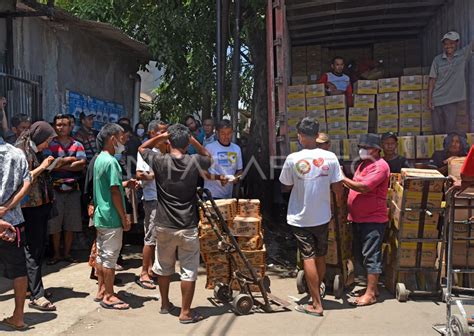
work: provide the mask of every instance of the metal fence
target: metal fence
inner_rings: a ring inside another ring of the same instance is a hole
[[[20,69],[8,69],[2,65],[0,65],[0,96],[6,97],[8,102],[6,110],[9,120],[14,115],[22,113],[30,116],[34,120],[42,119],[42,77]]]

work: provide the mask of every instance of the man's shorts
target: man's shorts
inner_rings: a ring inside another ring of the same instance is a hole
[[[12,280],[18,278],[23,277],[27,275],[26,262],[24,247],[25,236],[24,225],[17,225],[17,234],[20,233],[19,237],[13,242],[7,242],[1,239],[0,240],[0,268],[3,272],[4,277]]]
[[[109,229],[101,228],[97,228],[97,234],[96,238],[97,252],[96,263],[106,268],[111,269],[115,269],[115,268],[120,252],[122,246],[123,228],[113,228]]]
[[[153,272],[159,275],[165,276],[169,276],[175,273],[176,253],[177,252],[181,270],[181,281],[197,281],[200,253],[200,248],[197,228],[180,230],[176,229],[160,227],[156,227],[156,246],[155,253],[156,257],[153,267]]]
[[[156,244],[155,230],[156,224],[156,217],[157,203],[156,199],[151,201],[144,201],[143,204],[145,216],[144,219],[144,244],[148,246],[155,246]]]
[[[308,259],[316,257],[322,257],[327,254],[328,246],[328,229],[329,223],[317,226],[309,227],[299,227],[291,226],[294,235],[297,241],[297,245],[303,259]]]
[[[353,240],[354,254],[357,259],[361,259],[361,263],[369,274],[382,274],[382,253],[381,249],[387,224],[388,223],[353,223]]]
[[[60,231],[78,232],[82,231],[81,202],[81,196],[80,191],[62,192],[54,191],[55,195],[55,201],[58,212],[58,216],[55,217],[48,222],[48,230],[49,234],[54,234],[62,232]]]

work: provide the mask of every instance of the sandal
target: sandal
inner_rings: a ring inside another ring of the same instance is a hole
[[[191,319],[181,320],[178,321],[182,324],[190,324],[199,322],[205,319],[204,318],[204,317],[198,313],[194,311]]]
[[[145,289],[152,290],[156,289],[156,286],[152,280],[141,280],[138,276],[135,281],[135,283],[141,287],[141,288]]]
[[[320,317],[324,316],[323,313],[324,312],[319,313],[314,311],[308,310],[308,305],[299,305],[294,308],[294,310],[298,312],[310,315]]]
[[[29,325],[25,323],[21,326],[18,326],[9,321],[10,318],[4,318],[1,322],[0,320],[0,325],[3,325],[12,329],[16,331],[24,331],[28,329],[29,329],[30,326]]]
[[[170,301],[169,306],[169,308],[165,309],[167,308],[161,308],[159,312],[159,314],[170,314],[170,312],[171,312],[177,307],[172,303]]]
[[[101,307],[102,307],[106,309],[119,310],[126,310],[130,308],[129,305],[122,301],[119,301],[108,304],[103,301],[100,303]],[[120,305],[127,305],[122,307],[117,307]]]
[[[366,302],[360,302],[356,299],[352,300],[348,300],[348,303],[353,306],[356,307],[363,307],[372,305],[378,302],[376,296],[373,300]]]
[[[41,298],[30,301],[30,302],[28,305],[30,308],[35,309],[42,311],[56,311],[56,306],[49,301],[49,300],[44,297],[41,297]]]

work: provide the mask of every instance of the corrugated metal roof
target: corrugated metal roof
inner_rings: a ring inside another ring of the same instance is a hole
[[[418,36],[423,28],[427,24],[438,8],[449,0],[286,0],[286,13],[292,45],[302,45],[319,44],[330,47],[350,43],[359,43],[408,38]]]
[[[101,22],[81,19],[57,7],[51,8],[31,0],[19,0],[17,3],[17,9],[24,11],[42,11],[49,14],[47,17],[51,20],[57,23],[67,25],[71,25],[85,32],[87,32],[103,40],[107,40],[114,43],[117,47],[133,54],[141,61],[146,62],[151,59],[151,55],[146,45],[143,43],[132,38],[116,27],[110,24]]]

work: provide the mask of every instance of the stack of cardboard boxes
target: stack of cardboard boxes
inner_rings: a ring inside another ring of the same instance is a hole
[[[242,200],[231,199],[227,200],[215,200],[231,232],[235,237],[243,253],[259,276],[264,276],[266,269],[266,251],[263,239],[263,234],[261,222],[260,203],[258,200]],[[206,265],[207,277],[206,288],[211,289],[219,282],[229,283],[231,274],[235,271],[230,262],[229,256],[218,249],[218,239],[212,227],[204,213],[200,209],[200,220],[199,227],[201,255]],[[243,260],[239,257],[237,253],[233,253],[240,271],[246,272]],[[238,290],[238,284],[233,282],[231,286]],[[212,208],[208,208],[210,212],[213,212]]]
[[[419,243],[415,241],[400,242],[400,239],[413,239],[428,238],[437,239],[439,235],[438,222],[440,217],[443,194],[444,176],[435,170],[402,169],[402,173],[392,180],[390,193],[390,214],[389,243],[385,247],[384,258],[387,288],[393,291],[397,282],[404,282],[410,290],[416,288],[428,291],[427,284],[433,288],[436,273],[438,244],[434,242],[427,242]],[[400,268],[411,268],[416,267],[418,253],[421,254],[419,267],[433,269],[432,273],[421,273],[401,271],[397,268],[397,251],[399,251],[398,264]],[[422,207],[423,191],[424,182],[429,180],[426,208],[432,215],[424,214],[424,225],[421,219],[420,211],[415,209]]]
[[[345,265],[347,260],[352,258],[352,230],[350,225],[347,220],[347,207],[345,203],[336,209],[334,202],[331,201],[332,212],[333,216],[329,224],[328,243],[328,251],[326,257],[326,261],[328,265],[338,265],[339,257],[339,248],[338,244],[340,244],[341,258],[343,265]],[[339,241],[337,238],[337,232],[339,232]]]

